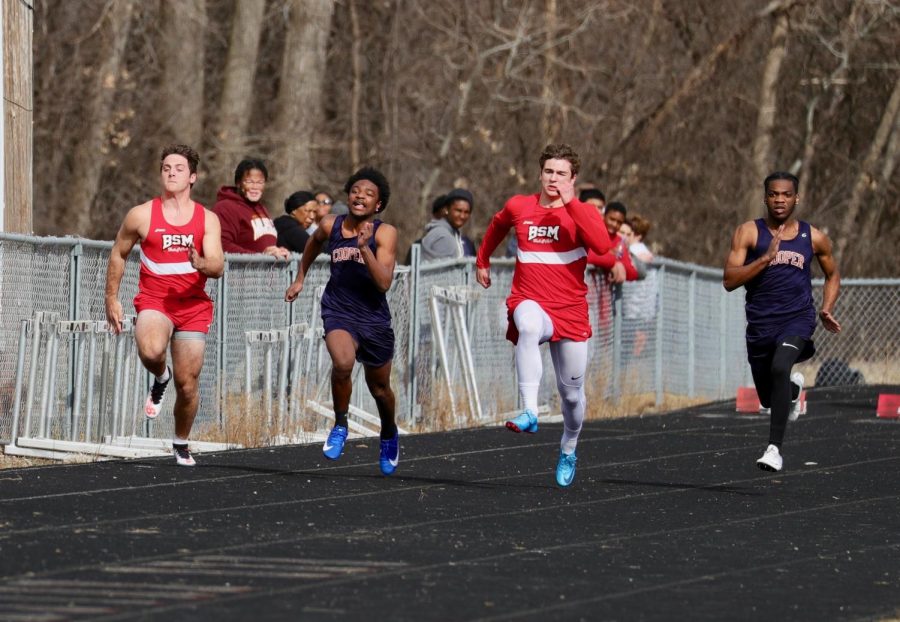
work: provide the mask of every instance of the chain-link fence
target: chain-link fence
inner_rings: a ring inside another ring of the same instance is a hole
[[[150,380],[137,362],[131,334],[112,339],[103,329],[105,272],[110,242],[0,234],[0,441],[8,443],[12,437],[43,434],[76,440],[125,433],[164,439],[173,433],[170,415],[149,423],[135,413]],[[628,409],[633,403],[663,405],[671,398],[720,399],[733,397],[737,387],[751,383],[744,346],[743,290],[727,293],[721,286],[721,270],[659,258],[646,279],[612,288],[594,271],[586,274],[592,328],[588,377],[589,413],[608,405]],[[473,261],[467,259],[422,263],[414,245],[411,266],[398,266],[389,296],[396,341],[392,380],[400,423],[423,431],[498,421],[519,406],[512,346],[506,339],[506,305],[515,261],[497,258],[492,265],[492,287],[485,290],[475,283]],[[201,379],[201,406],[194,428],[223,428],[238,416],[271,419],[273,415],[315,410],[312,421],[324,430],[328,424],[330,362],[322,344],[318,302],[329,273],[324,255],[309,271],[302,294],[292,305],[283,302],[283,293],[296,274],[299,258],[284,263],[265,256],[228,255],[225,276],[206,285],[216,308]],[[845,280],[835,314],[845,327],[840,336],[817,330],[818,356],[801,367],[810,384],[900,383],[900,329],[892,313],[900,299],[900,280]],[[128,261],[119,296],[128,314],[133,314],[139,264],[136,257]],[[352,408],[363,419],[377,410],[361,376],[355,375]],[[547,348],[540,396],[545,408],[556,412],[556,389]],[[171,412],[172,396],[167,396],[164,412]],[[821,297],[821,283],[815,282],[816,297]],[[13,431],[14,412],[21,415]]]

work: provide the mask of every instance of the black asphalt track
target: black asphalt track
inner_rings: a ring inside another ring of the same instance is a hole
[[[589,422],[580,438],[577,478],[570,490],[557,488],[553,477],[561,426],[544,424],[535,436],[493,428],[403,437],[400,468],[390,479],[379,475],[376,441],[350,441],[340,462],[325,462],[319,446],[296,446],[202,454],[195,469],[176,467],[171,459],[137,460],[0,471],[0,620],[252,620],[757,620],[889,620],[900,616],[900,423],[874,417],[878,392],[900,392],[898,386],[809,390],[809,413],[788,428],[784,450],[785,470],[777,474],[757,470],[755,463],[767,444],[767,417],[735,414],[729,401],[661,415]]]

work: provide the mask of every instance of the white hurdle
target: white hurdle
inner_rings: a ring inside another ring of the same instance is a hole
[[[446,341],[444,321],[441,309],[442,303],[449,311],[449,323],[454,335],[467,397],[469,410],[477,420],[482,420],[483,414],[478,391],[470,340],[465,317],[467,302],[476,295],[468,286],[453,286],[449,287],[433,286],[430,298],[430,307],[432,318],[432,325],[437,343],[440,360],[454,417],[458,419],[459,415],[453,390],[454,384],[451,377],[450,357]]]
[[[149,438],[153,423],[143,417],[141,408],[149,376],[139,359],[134,338],[134,317],[124,317],[122,331],[117,335],[112,334],[106,321],[60,320],[58,313],[36,312],[31,320],[22,320],[20,327],[11,441],[5,448],[6,454],[66,460],[74,454],[89,455],[95,459],[112,458],[135,458],[164,455],[171,453],[171,440]],[[192,442],[192,448],[199,452],[220,450],[235,446],[217,443]],[[62,396],[57,388],[62,363],[68,371],[67,388]],[[59,403],[65,402],[65,412],[60,415]],[[26,373],[26,353],[31,355]],[[43,364],[42,374],[38,369]]]

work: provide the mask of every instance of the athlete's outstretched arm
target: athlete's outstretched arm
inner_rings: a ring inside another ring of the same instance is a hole
[[[490,257],[499,244],[506,236],[513,224],[513,220],[508,201],[503,209],[496,213],[492,218],[483,238],[476,257],[476,281],[485,288],[491,287],[490,271]]]
[[[825,277],[823,292],[823,302],[819,314],[823,327],[830,332],[837,333],[841,330],[840,324],[833,316],[833,309],[839,295],[840,283],[840,276],[836,261],[832,253],[832,245],[828,236],[812,226],[812,236],[813,250]]]
[[[566,211],[576,224],[578,235],[587,248],[598,255],[602,255],[612,249],[612,242],[609,236],[604,220],[594,205],[582,202],[577,199],[574,185],[578,177],[574,175],[570,177],[561,177],[554,183]]]
[[[397,231],[395,227],[386,223],[382,223],[375,232],[376,250],[374,254],[369,245],[374,225],[370,222],[366,222],[361,229],[358,240],[358,247],[363,260],[368,269],[376,286],[380,292],[387,292],[392,282],[396,258]]]
[[[583,203],[574,197],[564,204],[566,211],[576,224],[579,236],[588,249],[599,255],[603,255],[612,249],[612,242],[607,231],[606,224],[595,206],[588,203]]]
[[[205,210],[205,228],[203,240],[203,256],[201,257],[197,250],[192,247],[189,252],[191,265],[200,272],[210,278],[220,278],[224,272],[224,256],[221,241],[221,226],[217,215],[209,210]]]
[[[143,219],[149,220],[149,211],[146,204],[131,209],[127,214],[118,232],[109,256],[105,288],[105,310],[108,324],[113,332],[117,334],[121,332],[124,313],[118,295],[121,280],[124,274],[127,257],[141,236],[140,229]]]
[[[320,225],[313,233],[308,240],[304,248],[300,263],[300,268],[296,277],[286,291],[284,298],[286,302],[293,302],[298,296],[302,290],[305,276],[331,234],[332,227],[336,216],[331,213],[322,218]]]
[[[775,233],[766,253],[749,264],[744,265],[747,254],[747,250],[755,245],[757,241],[757,234],[756,225],[752,220],[739,225],[733,236],[731,248],[725,264],[723,278],[723,285],[727,291],[733,291],[751,280],[763,271],[777,254],[785,225],[780,226]]]

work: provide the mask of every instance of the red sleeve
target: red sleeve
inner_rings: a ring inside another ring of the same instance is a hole
[[[512,211],[510,205],[511,201],[508,201],[502,210],[496,213],[493,217],[485,233],[478,251],[476,262],[476,268],[490,268],[490,258],[493,252],[506,236],[513,223]]]
[[[574,221],[578,230],[578,234],[589,251],[602,255],[612,248],[612,243],[609,237],[604,220],[596,208],[591,204],[581,202],[576,197],[564,206],[569,215]]]
[[[607,271],[611,270],[615,264],[616,258],[613,252],[609,251],[601,255],[589,249],[587,259],[588,263],[601,269]]]
[[[633,264],[630,253],[626,245],[621,261],[625,269],[626,277],[626,281],[633,281],[638,280],[639,275]]]

